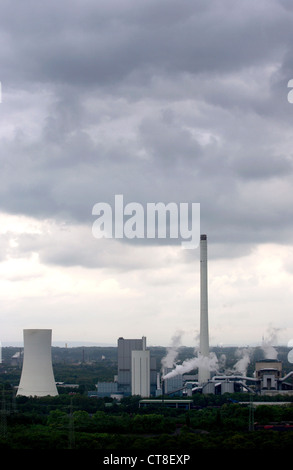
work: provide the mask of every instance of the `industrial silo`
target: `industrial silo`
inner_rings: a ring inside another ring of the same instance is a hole
[[[205,383],[202,388],[202,393],[205,394],[215,394],[215,387],[216,383],[211,381],[210,381],[206,383]]]
[[[234,382],[232,381],[226,380],[221,383],[221,394],[228,393],[234,393]]]

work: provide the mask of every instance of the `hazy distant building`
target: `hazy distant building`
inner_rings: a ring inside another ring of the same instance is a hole
[[[54,396],[58,394],[54,377],[52,364],[51,351],[51,344],[52,330],[46,329],[26,329],[23,331],[24,343],[24,351],[22,371],[19,385],[17,395],[42,397],[47,395]]]

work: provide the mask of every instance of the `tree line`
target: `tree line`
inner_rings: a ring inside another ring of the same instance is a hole
[[[251,410],[248,406],[235,402],[235,398],[243,398],[229,395],[219,397],[198,395],[193,398],[193,409],[187,410],[172,409],[165,406],[158,408],[139,408],[140,397],[125,397],[119,402],[113,399],[91,398],[81,394],[72,395],[64,394],[57,397],[48,397],[38,398],[18,397],[9,406],[9,397],[2,401],[0,429],[0,449],[126,449],[138,450],[155,449],[192,450],[228,449],[232,450],[255,449],[286,450],[293,446],[293,431],[277,432],[269,430],[250,430],[249,426]],[[254,423],[265,424],[273,422],[293,422],[293,404],[284,406],[260,405],[254,409]]]

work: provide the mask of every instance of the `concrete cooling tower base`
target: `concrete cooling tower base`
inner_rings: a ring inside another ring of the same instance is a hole
[[[58,393],[55,382],[53,371],[51,355],[51,343],[52,331],[47,329],[27,329],[23,331],[24,339],[24,354],[22,372],[17,394],[17,396],[35,396],[39,397],[46,396],[56,396]]]

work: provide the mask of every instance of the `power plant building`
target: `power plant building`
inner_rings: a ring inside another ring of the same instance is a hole
[[[183,393],[181,392],[183,388],[183,378],[182,374],[177,374],[174,376],[169,377],[171,378],[166,378],[163,382],[163,394],[172,394],[178,392],[178,395],[179,394]],[[168,373],[172,371],[172,369],[170,368],[164,368],[163,372],[163,376],[167,375]]]
[[[257,361],[255,365],[255,376],[258,380],[258,386],[262,393],[267,393],[273,391],[282,389],[285,384],[282,378],[282,362],[278,360],[274,359],[262,359],[264,360]]]
[[[150,351],[146,349],[146,339],[144,336],[142,339],[142,350],[131,350],[131,395],[139,395],[142,397],[150,397],[150,371],[151,373],[150,364]]]
[[[148,397],[156,394],[157,384],[157,380],[156,359],[150,355],[150,351],[146,346],[146,338],[136,339],[125,339],[121,336],[118,340],[118,372],[113,382],[98,382],[97,386],[98,390],[98,396],[114,396],[112,395],[122,396],[139,395],[143,397]]]
[[[98,382],[97,387],[97,396],[100,397],[110,397],[117,394],[118,390],[118,386],[117,382]]]
[[[23,329],[24,348],[24,352],[22,370],[20,381],[17,393],[18,396],[34,396],[38,397],[47,396],[56,396],[58,393],[54,377],[52,364],[51,349],[52,330],[48,329]]]
[[[137,351],[143,349],[143,339],[125,339],[121,336],[118,340],[118,377],[117,375],[118,389],[119,391],[126,395],[131,395],[131,359],[132,351]]]

